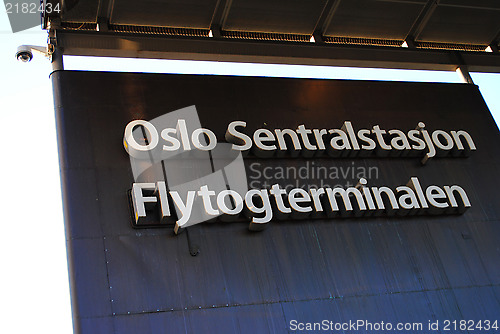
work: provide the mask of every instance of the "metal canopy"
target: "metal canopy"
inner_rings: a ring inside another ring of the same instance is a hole
[[[500,2],[496,0],[311,0],[170,0],[154,1],[110,0],[61,0],[62,13],[44,14],[43,27],[51,30],[52,42],[67,55],[78,55],[236,61],[396,68],[453,70],[460,65],[466,65],[473,71],[500,72],[500,57],[498,50],[500,39]]]

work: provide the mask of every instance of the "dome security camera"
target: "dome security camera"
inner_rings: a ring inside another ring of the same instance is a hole
[[[32,60],[33,56],[33,54],[30,47],[25,45],[22,45],[17,48],[16,56],[17,60],[24,62],[28,62]]]
[[[18,60],[27,63],[25,62],[30,62],[33,58],[33,52],[37,52],[42,54],[47,57],[49,56],[48,51],[46,47],[30,45],[22,45],[17,48],[17,51],[15,55],[16,59]]]

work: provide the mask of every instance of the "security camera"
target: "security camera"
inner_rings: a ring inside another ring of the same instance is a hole
[[[47,57],[49,56],[47,48],[42,46],[26,45],[22,45],[17,48],[17,51],[15,55],[17,59],[18,60],[24,62],[30,62],[33,58],[33,52],[41,53],[42,54]]]
[[[33,54],[30,47],[26,45],[22,45],[17,48],[16,57],[19,61],[26,62],[28,62],[32,60],[33,56]]]

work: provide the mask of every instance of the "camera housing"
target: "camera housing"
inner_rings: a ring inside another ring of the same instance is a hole
[[[18,47],[15,57],[16,55],[17,60],[24,62],[28,62],[32,60],[33,58],[33,54],[31,50],[31,48],[28,48],[25,46]]]
[[[17,48],[17,50],[15,56],[17,60],[24,62],[30,62],[33,58],[33,52],[37,52],[42,54],[46,56],[48,56],[48,52],[46,47],[30,45],[22,45]]]

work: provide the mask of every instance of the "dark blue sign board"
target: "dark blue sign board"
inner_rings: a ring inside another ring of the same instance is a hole
[[[500,204],[498,193],[500,186],[500,137],[498,129],[476,86],[463,84],[447,84],[299,79],[248,77],[59,71],[52,74],[57,120],[74,325],[76,333],[288,333],[319,324],[337,326],[362,319],[367,327],[334,328],[330,332],[375,332],[377,324],[422,324],[421,332],[460,332],[460,320],[475,324],[500,321]],[[247,180],[262,189],[265,181],[300,187],[321,182],[356,185],[362,167],[370,185],[394,188],[406,184],[411,177],[418,177],[422,185],[459,185],[465,189],[471,205],[463,214],[353,217],[309,217],[273,219],[262,232],[248,231],[248,220],[240,219],[234,222],[209,221],[188,227],[183,233],[175,234],[171,225],[161,228],[134,228],[130,197],[134,176],[130,158],[123,146],[124,129],[132,120],[151,120],[167,113],[195,105],[202,126],[213,131],[220,143],[224,142],[227,125],[236,120],[246,121],[248,134],[259,128],[278,129],[295,129],[302,124],[309,128],[340,129],[346,120],[358,128],[414,129],[419,122],[425,122],[427,129],[464,130],[471,135],[477,149],[468,156],[435,156],[422,166],[420,158],[403,156],[282,156],[263,158],[250,152],[244,158]],[[328,168],[328,177],[312,174],[317,167]],[[428,327],[437,323],[439,331]],[[418,328],[401,332],[420,332]]]

